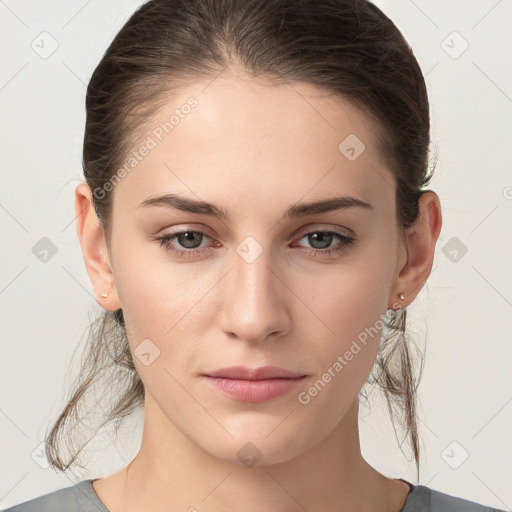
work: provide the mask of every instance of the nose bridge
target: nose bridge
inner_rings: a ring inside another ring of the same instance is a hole
[[[222,305],[221,326],[226,332],[231,332],[243,339],[256,341],[262,340],[272,333],[286,329],[288,316],[281,291],[283,287],[281,281],[275,276],[278,272],[276,262],[272,261],[271,250],[260,243],[252,236],[248,236],[237,246],[232,259],[232,270],[228,275],[229,284],[227,293],[224,297],[224,304]]]
[[[267,247],[263,247],[254,237],[250,236],[244,239],[235,250],[237,255],[234,259],[235,263],[234,274],[236,281],[236,286],[240,286],[242,293],[247,294],[247,299],[252,302],[267,295],[272,296],[271,290],[269,288],[272,284],[271,276],[273,276],[271,250]]]

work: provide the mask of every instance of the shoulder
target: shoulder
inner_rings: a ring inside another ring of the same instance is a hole
[[[422,485],[415,485],[411,490],[401,511],[399,512],[505,512],[504,510],[493,508],[468,500],[441,492]]]
[[[2,512],[109,512],[96,494],[91,484],[91,480],[84,480],[71,486],[57,490],[3,510]]]

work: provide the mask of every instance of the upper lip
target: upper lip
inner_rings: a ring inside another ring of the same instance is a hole
[[[304,374],[290,371],[280,367],[274,366],[266,366],[252,369],[245,366],[234,366],[220,369],[205,374],[206,376],[215,377],[220,377],[234,379],[253,380],[257,380],[277,378],[297,378],[305,376]]]

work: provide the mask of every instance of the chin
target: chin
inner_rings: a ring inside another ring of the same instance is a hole
[[[232,438],[227,435],[219,439],[212,439],[205,443],[207,437],[203,437],[199,445],[214,457],[236,465],[248,467],[264,467],[284,463],[299,456],[315,443],[310,439],[305,439],[300,436],[305,434],[297,432],[295,436],[286,435],[290,432],[278,432],[279,427],[273,432],[279,422],[272,421],[264,424],[264,435],[255,429],[245,428],[243,433],[236,434],[231,430]]]

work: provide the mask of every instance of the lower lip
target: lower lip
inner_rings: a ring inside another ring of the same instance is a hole
[[[230,379],[226,378],[205,376],[206,381],[213,387],[237,400],[254,403],[268,401],[290,392],[304,380],[305,376],[298,378],[280,378],[256,380]]]

